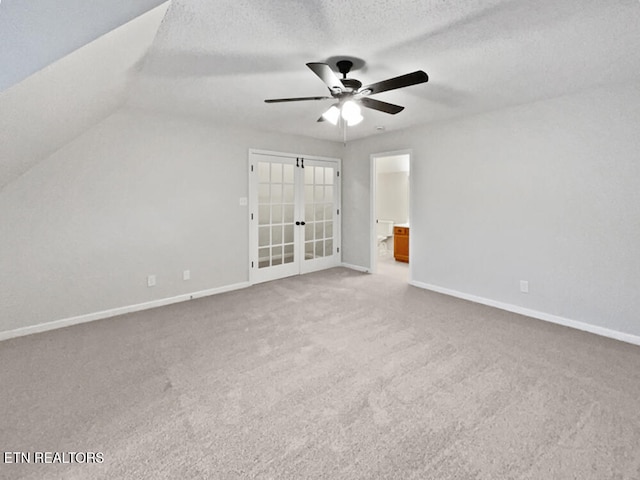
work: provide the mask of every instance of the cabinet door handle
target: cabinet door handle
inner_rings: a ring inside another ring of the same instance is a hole
[[[300,224],[304,226],[306,223],[303,221],[301,221]]]
[[[302,224],[298,221],[296,221],[295,224],[299,226],[300,225]]]

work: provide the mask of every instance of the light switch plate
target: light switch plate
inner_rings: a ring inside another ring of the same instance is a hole
[[[239,201],[239,205],[242,206],[246,206],[248,205],[248,201],[247,197],[240,197]]]

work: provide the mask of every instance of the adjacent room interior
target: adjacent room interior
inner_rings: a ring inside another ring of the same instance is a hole
[[[15,479],[68,478],[249,478],[640,479],[640,134],[640,5],[639,1],[521,0],[390,2],[304,2],[216,0],[1,1],[0,8],[0,400],[2,408],[0,476]],[[75,462],[34,461],[35,452],[56,453]]]
[[[409,273],[410,213],[409,209],[410,199],[410,153],[401,153],[397,152],[393,154],[375,154],[371,156],[372,185],[371,190],[373,199],[372,204],[373,227],[376,231],[372,236],[375,243],[371,250],[372,254],[371,263],[373,272],[383,275],[393,276],[406,282],[410,280]]]

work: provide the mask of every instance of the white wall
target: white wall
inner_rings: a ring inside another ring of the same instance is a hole
[[[365,139],[348,144],[344,162],[343,195],[345,229],[343,237],[344,262],[369,267],[369,154],[412,148],[412,268],[415,281],[634,335],[640,335],[640,127],[640,83],[605,88],[463,119]],[[530,294],[519,293],[519,280],[530,281]]]
[[[105,310],[248,281],[248,238],[247,207],[239,206],[239,198],[248,196],[247,168],[249,148],[254,148],[335,157],[342,157],[343,147],[338,143],[222,127],[201,121],[129,111],[119,111],[55,153],[0,191],[0,332]],[[157,286],[149,289],[145,283],[148,274],[157,274]],[[182,272],[191,269],[191,281],[182,281]]]
[[[376,136],[349,144],[345,152],[340,144],[302,138],[222,127],[200,121],[126,111],[119,111],[0,190],[0,332],[59,319],[246,281],[248,277],[246,208],[238,205],[239,197],[247,195],[247,149],[256,148],[343,158],[343,261],[368,268],[370,249],[370,154],[412,149],[412,264],[414,280],[640,336],[640,240],[640,108],[640,83],[588,92],[455,121]],[[517,290],[519,279],[530,280],[530,294],[524,295]],[[158,286],[146,288],[146,274],[157,274]],[[191,269],[192,281],[181,281],[182,269]]]
[[[390,172],[388,173],[377,173],[376,194],[376,210],[378,219],[391,220],[398,224],[408,223],[409,205],[409,172]]]

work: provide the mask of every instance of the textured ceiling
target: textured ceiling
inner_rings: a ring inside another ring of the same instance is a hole
[[[430,75],[429,83],[377,95],[378,99],[406,106],[404,111],[394,116],[366,109],[363,123],[348,130],[349,140],[377,134],[376,126],[384,126],[387,131],[553,97],[611,83],[640,81],[640,2],[633,0],[376,0],[369,1],[323,0],[308,2],[289,0],[173,0],[150,52],[130,90],[128,102],[135,107],[207,117],[227,123],[341,141],[343,135],[334,125],[315,123],[319,115],[331,105],[331,101],[265,104],[264,98],[327,95],[325,86],[304,64],[346,55],[361,58],[366,62],[363,68],[350,74],[367,84],[422,68]]]

